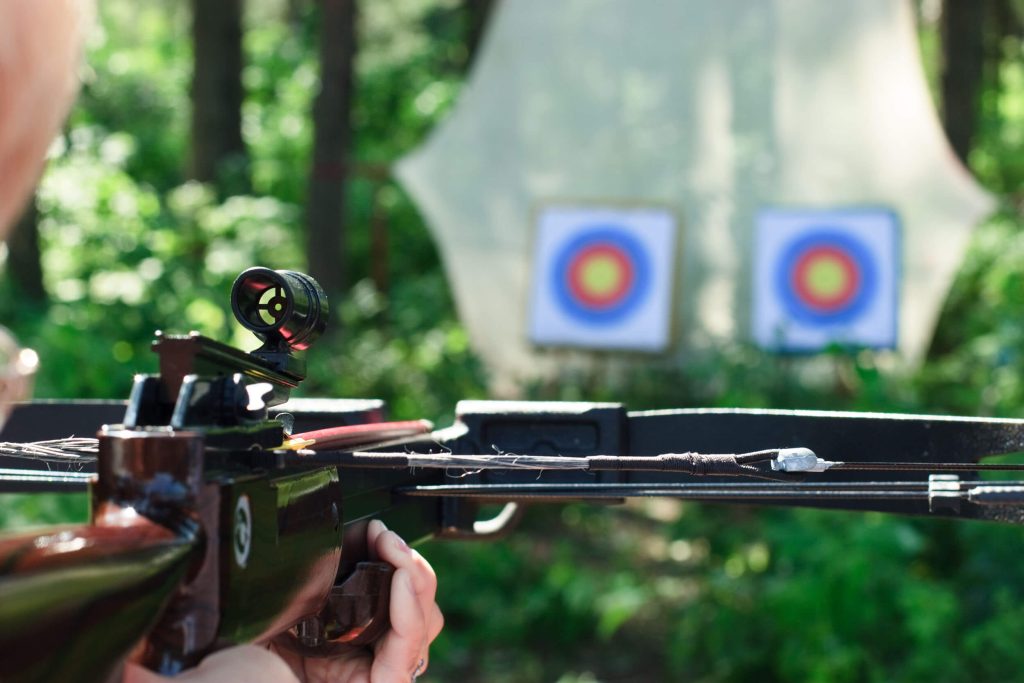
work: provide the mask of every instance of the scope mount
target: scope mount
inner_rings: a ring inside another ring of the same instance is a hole
[[[158,331],[153,346],[160,358],[159,375],[136,376],[125,418],[125,427],[168,427],[174,429],[200,430],[206,434],[209,446],[211,439],[228,447],[273,447],[281,444],[280,425],[275,421],[267,423],[267,408],[284,403],[306,375],[305,362],[301,355],[323,332],[327,324],[328,302],[323,290],[312,277],[299,272],[255,267],[242,272],[234,282],[231,291],[231,307],[238,321],[263,342],[261,347],[248,353],[193,332],[187,335],[166,335]]]

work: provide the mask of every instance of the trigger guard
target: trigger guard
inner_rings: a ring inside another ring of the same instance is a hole
[[[376,641],[390,630],[390,590],[395,568],[386,562],[359,562],[350,576],[332,588],[325,606],[317,616],[306,619],[274,639],[274,643],[304,656],[332,657],[363,649]]]

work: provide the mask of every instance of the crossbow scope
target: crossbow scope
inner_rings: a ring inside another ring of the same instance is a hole
[[[231,289],[231,306],[237,321],[265,342],[260,352],[283,352],[305,350],[321,335],[327,325],[329,309],[327,298],[321,286],[309,275],[289,270],[274,270],[263,267],[254,267],[246,270],[237,277]]]

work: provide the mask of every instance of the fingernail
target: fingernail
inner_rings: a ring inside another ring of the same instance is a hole
[[[369,523],[369,526],[376,528],[377,533],[382,533],[388,530],[386,526],[381,520],[375,519]]]
[[[397,549],[403,552],[410,552],[410,549],[407,543],[401,537],[396,534],[395,537],[395,545]]]

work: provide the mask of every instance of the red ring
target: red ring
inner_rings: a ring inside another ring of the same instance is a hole
[[[584,248],[572,257],[567,275],[568,285],[573,297],[586,306],[593,308],[605,308],[615,304],[633,287],[634,275],[632,264],[628,256],[614,246],[606,243],[598,243]],[[606,293],[600,294],[586,290],[582,271],[587,262],[597,257],[606,257],[612,259],[618,267],[620,275],[615,287]]]
[[[832,311],[840,309],[853,299],[860,286],[860,273],[854,260],[842,249],[831,246],[815,246],[805,251],[798,259],[793,273],[792,282],[797,295],[810,307],[823,311]],[[845,274],[843,287],[832,295],[822,295],[811,290],[808,283],[809,271],[814,262],[823,257],[831,258],[839,263]]]

